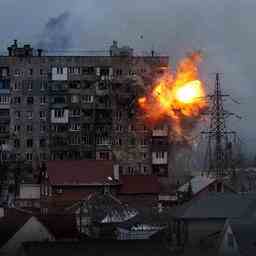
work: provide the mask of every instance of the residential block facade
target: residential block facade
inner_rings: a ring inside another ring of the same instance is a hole
[[[42,161],[50,160],[69,160],[84,159],[113,160],[119,164],[120,171],[125,174],[153,174],[166,175],[168,170],[169,148],[168,136],[169,130],[168,123],[153,128],[149,127],[143,122],[141,110],[136,106],[137,99],[145,90],[169,65],[169,58],[165,56],[155,56],[153,52],[151,56],[134,56],[131,47],[119,47],[115,41],[110,48],[109,56],[54,56],[45,54],[40,48],[36,52],[29,44],[19,47],[16,40],[8,49],[8,55],[0,57],[0,133],[1,155],[3,159],[10,157],[23,159],[36,165]]]

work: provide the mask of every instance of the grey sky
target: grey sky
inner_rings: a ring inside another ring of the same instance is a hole
[[[220,1],[212,0],[162,0],[158,1],[148,0],[109,0],[105,1],[95,0],[22,0],[0,0],[0,18],[1,26],[0,47],[5,48],[15,37],[23,42],[33,42],[35,45],[44,34],[45,25],[51,17],[57,17],[67,11],[70,15],[65,28],[72,41],[72,47],[88,49],[106,49],[114,38],[122,44],[128,44],[139,50],[151,50],[153,45],[155,50],[170,55],[172,63],[189,51],[195,49],[202,49],[204,53],[204,61],[201,66],[203,77],[209,82],[213,77],[213,72],[220,71],[223,75],[223,88],[241,102],[240,106],[230,102],[228,106],[243,116],[243,121],[235,120],[236,126],[239,130],[241,135],[248,143],[248,149],[256,148],[256,135],[255,131],[256,123],[254,115],[256,90],[255,53],[256,38],[255,27],[256,19],[255,14],[256,0],[224,0]],[[142,34],[144,39],[139,39]]]

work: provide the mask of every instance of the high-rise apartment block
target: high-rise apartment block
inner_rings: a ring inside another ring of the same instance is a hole
[[[148,174],[155,173],[161,175],[167,174],[169,157],[168,134],[168,124],[163,124],[151,129],[143,122],[140,111],[136,106],[137,98],[152,82],[169,64],[169,58],[165,56],[157,56],[153,53],[149,56],[134,56],[131,47],[118,47],[117,42],[113,42],[108,56],[56,56],[48,55],[39,49],[35,51],[30,45],[18,46],[16,40],[13,45],[8,48],[8,54],[0,57],[0,132],[1,156],[3,160],[10,157],[23,159],[34,164],[45,160],[70,159],[111,159],[119,164],[120,171],[127,174]]]

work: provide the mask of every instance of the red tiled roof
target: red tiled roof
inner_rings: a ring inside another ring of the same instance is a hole
[[[126,176],[121,176],[121,184],[122,182],[121,188],[119,192],[119,194],[156,194],[160,193],[160,185],[156,176],[148,176],[144,175],[136,176],[132,176],[124,175]]]
[[[64,160],[59,160],[55,161],[47,161],[47,171],[51,185],[56,185],[101,185],[107,182],[107,177],[113,176],[113,161],[93,160],[78,160],[74,161]]]

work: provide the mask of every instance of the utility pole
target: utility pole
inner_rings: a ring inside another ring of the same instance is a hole
[[[234,114],[224,109],[223,99],[230,96],[226,94],[222,94],[220,83],[220,77],[219,73],[216,73],[215,80],[215,86],[213,95],[208,95],[211,105],[208,113],[207,113],[210,117],[210,126],[208,131],[203,131],[202,134],[206,134],[208,140],[206,153],[205,160],[205,168],[207,169],[208,173],[218,178],[225,177],[223,176],[229,175],[232,159],[232,153],[233,139],[230,138],[230,136],[236,136],[236,133],[233,131],[229,131],[226,126],[226,119],[230,116]]]

